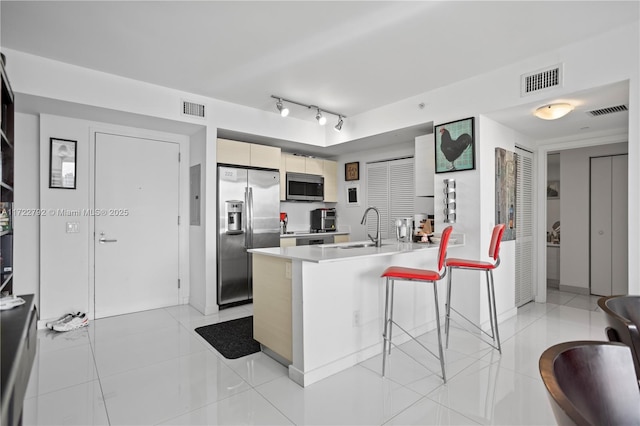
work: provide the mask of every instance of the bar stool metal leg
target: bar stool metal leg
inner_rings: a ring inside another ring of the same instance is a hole
[[[490,283],[490,271],[485,271],[486,279],[487,294],[488,302],[489,314],[491,330],[491,337],[495,345],[496,338],[495,340],[495,329],[498,325],[496,323],[494,327],[494,316],[495,314],[494,309],[494,305],[492,301],[492,297]]]
[[[389,340],[388,349],[388,354],[391,354],[392,344],[392,338],[393,322],[394,302],[395,280],[391,278],[391,282],[390,305],[390,315],[389,333],[388,335],[389,337],[388,342]]]
[[[495,335],[497,342],[497,347],[500,354],[501,354],[501,346],[498,327],[497,315],[495,295],[494,286],[494,281],[492,271],[489,271],[490,275],[491,283],[491,295],[493,306],[493,320],[495,324]]]
[[[386,291],[385,297],[384,320],[383,343],[383,359],[382,376],[385,376],[386,361],[387,347],[388,338],[389,318],[389,294],[390,288],[388,276],[386,280],[385,293]]]
[[[434,295],[436,322],[438,340],[439,356],[440,361],[443,380],[446,384],[446,377],[444,361],[444,356],[442,343],[440,322],[439,307],[437,289],[437,283],[433,282]]]
[[[451,284],[452,268],[447,268],[448,277],[447,284],[447,292],[445,310],[446,310],[445,325],[446,347],[448,349],[449,342],[449,338],[450,316],[451,292]]]

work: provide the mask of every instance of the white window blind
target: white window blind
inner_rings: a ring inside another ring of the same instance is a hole
[[[414,211],[415,190],[414,185],[414,158],[407,158],[367,164],[367,206],[374,206],[379,210],[381,223],[381,234],[383,238],[395,238],[395,219],[405,217],[413,217]],[[373,213],[370,213],[370,217],[367,221],[367,233],[375,237],[376,229],[376,222],[373,217]]]
[[[516,155],[517,170],[516,179],[516,251],[515,255],[516,271],[515,302],[516,306],[521,306],[533,299],[533,236],[534,232],[533,223],[533,159],[532,154],[521,150]]]

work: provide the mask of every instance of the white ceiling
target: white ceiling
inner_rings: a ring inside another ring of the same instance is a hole
[[[368,1],[251,1],[110,1],[3,1],[1,5],[1,46],[85,67],[273,112],[272,94],[315,105],[350,116],[471,77],[639,20],[639,3],[635,1],[414,1],[410,2]],[[537,104],[491,113],[491,117],[537,138],[555,137],[587,127],[592,131],[625,126],[627,113],[590,120],[580,111],[552,124],[533,118],[530,113]],[[628,103],[628,87],[623,84],[590,90],[570,97],[583,110]]]

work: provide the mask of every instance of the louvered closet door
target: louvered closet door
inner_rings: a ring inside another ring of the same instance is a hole
[[[533,155],[528,152],[518,149],[516,155],[517,170],[516,179],[516,251],[515,255],[516,269],[515,304],[519,307],[533,300],[533,243],[534,239],[533,216]]]
[[[399,218],[408,217],[413,218],[414,212],[415,189],[414,188],[414,159],[406,159],[391,161],[389,163],[389,188],[390,198],[389,209],[390,213],[389,224],[389,234],[392,239],[395,235],[395,220]]]
[[[383,239],[390,238],[395,238],[395,219],[403,217],[413,217],[415,193],[414,184],[414,162],[412,157],[403,159],[393,160],[371,163],[367,163],[367,206],[373,206],[379,209],[381,220],[381,234]],[[370,218],[367,222],[367,231],[370,235],[375,236],[376,230],[376,223],[371,212]]]

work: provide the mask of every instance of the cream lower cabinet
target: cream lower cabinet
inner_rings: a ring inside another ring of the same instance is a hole
[[[217,145],[216,154],[218,163],[274,169],[280,169],[281,161],[281,149],[277,147],[249,143],[224,139],[217,139]]]
[[[280,247],[292,247],[296,246],[296,238],[295,238],[289,237],[291,238],[281,238],[280,241]]]
[[[334,238],[334,243],[345,243],[350,241],[349,234],[345,234],[347,235],[335,235]]]
[[[292,311],[291,288],[292,283],[291,274],[292,263],[290,259],[283,259],[253,253],[253,315],[254,339],[291,363],[292,359]]]

